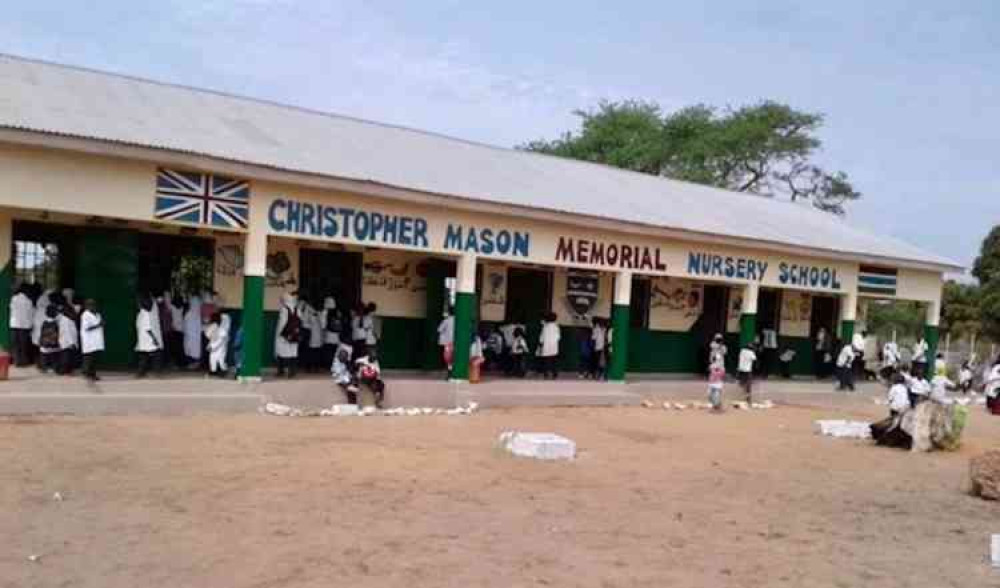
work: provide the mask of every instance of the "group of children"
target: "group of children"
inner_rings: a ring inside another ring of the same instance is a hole
[[[275,336],[275,354],[279,377],[294,378],[300,366],[308,372],[318,372],[330,369],[341,344],[345,344],[352,349],[352,355],[354,359],[364,354],[367,349],[375,347],[378,343],[376,313],[377,308],[374,303],[358,304],[349,312],[342,311],[335,298],[330,296],[310,301],[293,292],[282,296]]]
[[[72,375],[78,368],[88,380],[97,380],[96,366],[98,354],[104,349],[104,322],[93,300],[83,300],[70,288],[43,291],[35,285],[23,284],[16,288],[10,302],[9,326],[11,331],[11,348],[14,365],[24,367],[35,363],[42,372],[52,372],[62,375]]]
[[[546,379],[557,379],[559,374],[561,331],[556,313],[548,312],[540,320],[538,340],[533,351],[529,342],[525,325],[522,321],[517,320],[501,325],[484,325],[470,336],[470,369],[473,381],[478,380],[479,370],[500,372],[509,377],[525,378],[530,371],[534,371]],[[598,317],[594,317],[588,330],[580,334],[580,360],[578,374],[580,378],[604,379],[609,361],[612,335],[608,320]],[[453,314],[450,309],[437,328],[439,346],[450,378],[453,367],[455,338]]]

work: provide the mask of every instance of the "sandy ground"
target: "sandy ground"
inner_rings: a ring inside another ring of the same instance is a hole
[[[966,495],[968,459],[985,448],[1000,445],[1000,422],[974,410],[964,447],[959,453],[918,455],[816,436],[810,426],[815,418],[849,415],[871,418],[884,411],[867,400],[818,409],[812,396],[797,405],[750,413],[731,411],[724,415],[631,408],[519,409],[489,411],[468,417],[404,417],[299,419],[259,416],[44,418],[0,418],[0,587],[200,587],[635,586],[946,587],[1000,586],[1000,573],[987,564],[989,535],[1000,532],[1000,506]],[[555,431],[577,440],[582,453],[573,463],[544,463],[508,457],[492,448],[499,431],[510,429]]]

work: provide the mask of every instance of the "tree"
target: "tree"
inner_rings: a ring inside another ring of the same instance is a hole
[[[808,200],[819,209],[843,215],[845,202],[861,197],[843,172],[826,172],[810,159],[822,144],[815,134],[824,122],[822,115],[797,111],[789,106],[769,101],[733,109],[720,109],[699,105],[664,114],[657,104],[650,102],[630,100],[621,102],[601,102],[595,110],[573,112],[582,119],[578,133],[568,132],[557,139],[535,141],[522,145],[523,149],[572,158],[739,191],[771,196],[783,195],[793,200]]]
[[[972,273],[979,281],[981,285],[987,285],[1000,277],[1000,225],[993,228],[983,241],[981,246],[980,255],[975,259],[972,271]]]
[[[982,290],[980,286],[975,284],[961,284],[950,280],[944,284],[941,314],[941,327],[944,332],[950,333],[953,339],[967,337],[981,331],[982,313]]]

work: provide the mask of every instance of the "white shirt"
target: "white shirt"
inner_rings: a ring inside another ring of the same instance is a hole
[[[899,353],[897,345],[891,342],[887,342],[883,348],[883,365],[886,367],[891,368],[896,366],[899,360]]]
[[[171,303],[169,304],[171,319],[171,330],[177,332],[183,332],[184,328],[184,311],[183,306],[178,307]]]
[[[845,345],[838,356],[836,363],[837,367],[844,368],[850,366],[854,359],[855,354],[853,345]]]
[[[22,292],[14,295],[10,302],[10,312],[9,327],[13,329],[32,329],[34,322],[34,305],[29,297]]]
[[[955,384],[945,376],[941,375],[936,375],[931,381],[931,386],[932,388],[930,398],[942,404],[951,404],[955,402],[948,393],[948,388],[954,388]]]
[[[915,395],[927,397],[931,392],[931,384],[925,380],[913,378],[910,379],[909,386],[909,391]]]
[[[85,309],[81,316],[80,336],[82,353],[86,354],[104,350],[105,346],[104,335],[104,329],[101,325],[101,318],[100,314]]]
[[[899,412],[904,412],[910,408],[910,405],[907,388],[905,384],[895,384],[888,390],[888,401],[890,409]]]
[[[865,340],[863,336],[859,333],[855,333],[852,337],[852,345],[856,351],[860,352],[864,351],[865,345]]]
[[[78,333],[75,321],[61,313],[58,318],[59,330],[59,349],[65,350],[78,347]]]
[[[538,354],[542,357],[553,357],[559,354],[560,328],[556,322],[544,322],[542,328],[539,341],[540,345]]]
[[[594,352],[600,352],[604,350],[606,343],[606,334],[605,329],[601,326],[596,326],[592,328],[591,339],[593,343]]]
[[[443,346],[454,343],[454,316],[448,316],[443,318],[439,324],[437,329],[438,337],[438,345]]]
[[[985,390],[986,395],[992,398],[996,397],[1000,388],[1000,364],[999,364],[992,367],[989,372],[986,383]]]
[[[741,349],[738,360],[738,371],[746,373],[752,372],[753,365],[757,358],[755,352],[750,349]]]
[[[483,358],[483,348],[481,339],[477,335],[473,340],[470,347],[470,359],[479,358]]]
[[[927,361],[926,353],[929,347],[927,343],[924,339],[920,339],[914,346],[912,351],[913,357],[914,362],[922,363],[926,363]]]
[[[137,338],[136,351],[141,352],[154,352],[159,350],[162,343],[159,326],[159,322],[154,315],[154,311],[149,311],[142,309],[137,314],[136,322]]]
[[[763,347],[769,349],[778,349],[777,336],[777,332],[773,329],[764,329],[762,332],[763,343]]]

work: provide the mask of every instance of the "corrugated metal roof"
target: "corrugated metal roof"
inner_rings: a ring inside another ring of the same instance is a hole
[[[777,244],[958,268],[956,263],[895,239],[874,235],[850,226],[849,222],[805,205],[729,191],[581,162],[485,145],[414,130],[217,93],[88,70],[0,55],[0,127],[60,134],[197,154],[291,171],[369,182],[428,193],[576,214],[685,231],[772,242]]]

